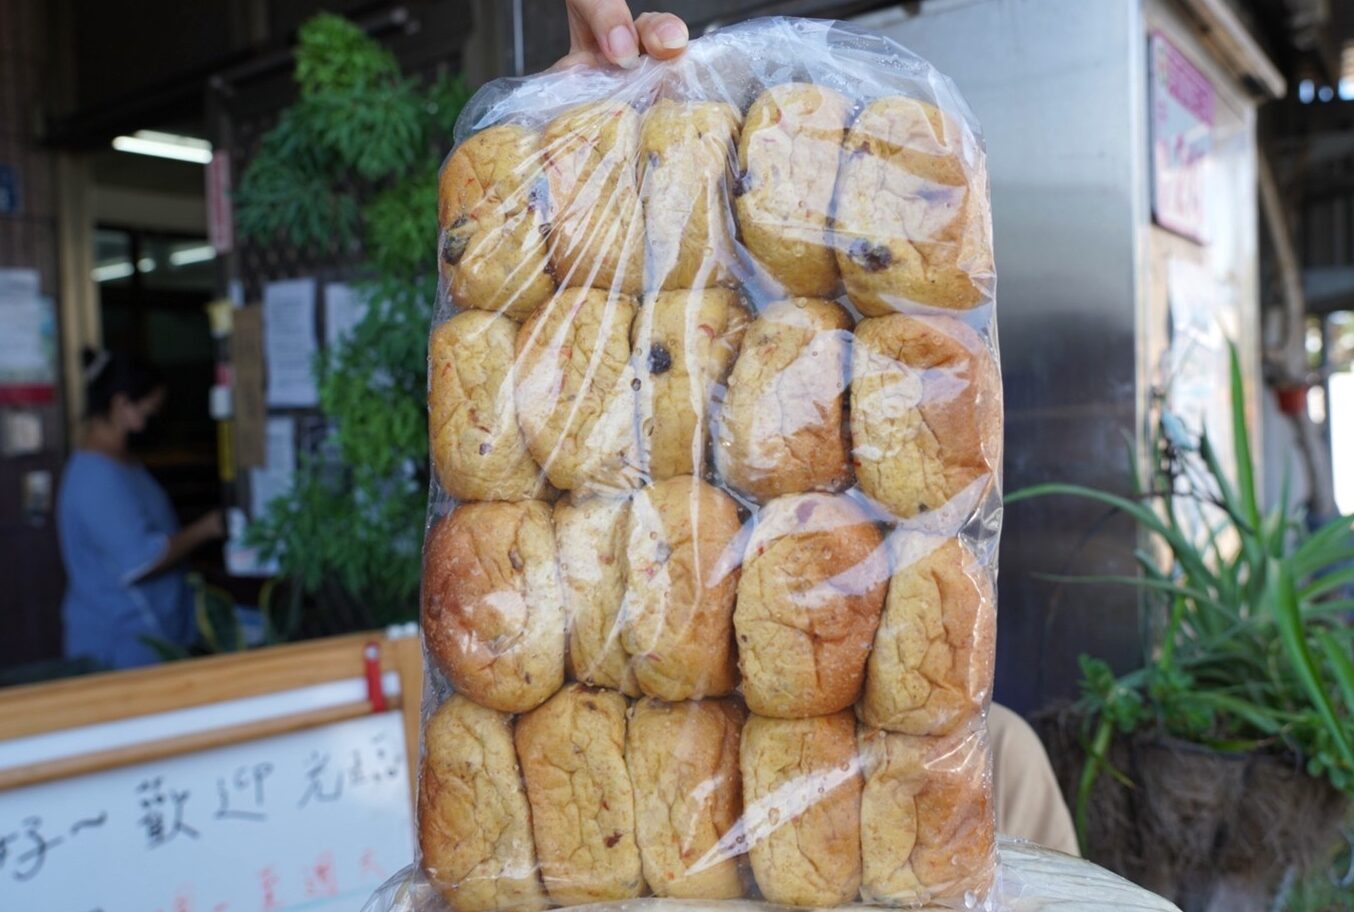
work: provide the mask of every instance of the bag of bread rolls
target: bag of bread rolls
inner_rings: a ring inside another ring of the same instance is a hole
[[[485,85],[464,110],[439,182],[438,299],[429,342],[430,493],[420,613],[427,674],[418,812],[421,885],[408,901],[424,912],[518,912],[578,905],[617,910],[695,901],[703,908],[744,906],[990,908],[998,871],[986,718],[994,672],[1002,426],[989,203],[983,144],[972,116],[947,79],[897,44],[836,23],[769,18],[700,37],[679,59],[622,70],[567,69]]]

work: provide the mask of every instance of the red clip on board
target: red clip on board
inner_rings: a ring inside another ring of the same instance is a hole
[[[378,644],[373,641],[366,644],[363,649],[364,667],[368,693],[368,699],[371,704],[373,713],[385,712],[387,707],[382,685],[380,663],[380,649]]]

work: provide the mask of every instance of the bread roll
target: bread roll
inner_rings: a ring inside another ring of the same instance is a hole
[[[861,728],[860,747],[866,781],[861,803],[860,838],[864,869],[861,891],[863,901],[896,905],[919,905],[938,900],[955,900],[970,892],[981,898],[990,890],[995,860],[994,814],[991,802],[991,756],[984,734],[966,731],[940,738],[921,738]]]
[[[726,482],[751,498],[763,502],[784,494],[815,490],[839,490],[849,485],[851,477],[845,403],[852,323],[849,314],[837,304],[824,300],[797,298],[772,304],[747,328],[740,353],[731,374],[716,429],[714,456],[718,470]]]
[[[733,648],[731,616],[738,584],[738,560],[741,553],[736,544],[741,525],[735,502],[720,490],[690,476],[680,476],[645,487],[633,498],[627,528],[626,589],[622,610],[622,640],[641,691],[647,695],[673,701],[728,694],[736,684],[736,661]]]
[[[789,296],[831,297],[835,293],[840,278],[831,245],[828,228],[850,103],[832,89],[803,83],[790,83],[768,88],[753,102],[745,119],[738,150],[739,174],[734,184],[735,208],[744,245]]]
[[[619,617],[625,586],[623,553],[629,506],[629,500],[599,496],[572,497],[555,503],[554,525],[568,629],[568,667],[574,680],[618,690],[632,697],[640,694],[621,641]]]
[[[913,317],[898,314],[861,321],[856,331],[853,356],[851,428],[857,479],[861,490],[897,517],[906,518],[941,507],[976,480],[990,476],[1001,464],[1002,420],[1000,375],[980,337],[963,322],[947,317]]]
[[[675,703],[644,699],[634,705],[628,724],[626,761],[635,795],[637,837],[646,881],[657,896],[678,898],[725,899],[741,897],[743,890],[737,859],[719,843],[737,822],[742,810],[738,747],[745,714],[737,703],[723,699]]]
[[[546,188],[538,133],[517,125],[502,125],[488,128],[465,141],[448,159],[439,177],[439,220],[443,235],[440,247],[442,277],[457,307],[502,312],[520,322],[554,292],[554,282],[547,270],[546,246],[543,237]]]
[[[714,405],[723,397],[724,385],[739,349],[748,318],[736,293],[723,289],[661,292],[648,298],[634,322],[633,349],[640,386],[638,393],[641,448],[644,467],[652,478],[659,480],[685,474],[704,473],[709,420]]]
[[[844,495],[806,494],[783,497],[768,504],[759,513],[746,551],[734,617],[743,691],[749,710],[760,715],[782,718],[817,716],[850,707],[860,693],[867,658],[882,611],[889,569],[879,530],[854,501]]]
[[[523,500],[543,497],[547,487],[544,475],[527,452],[518,424],[511,379],[517,325],[504,316],[473,310],[455,316],[432,332],[429,348],[429,430],[432,461],[443,489],[457,500]]]
[[[868,662],[864,694],[859,706],[860,719],[869,726],[914,735],[944,735],[977,717],[992,686],[995,655],[995,602],[988,573],[965,547],[953,539],[937,539],[915,533],[900,536],[900,563],[889,584],[883,615]]]
[[[854,718],[847,712],[813,718],[782,720],[750,716],[743,730],[740,765],[743,779],[744,821],[754,877],[763,896],[772,903],[794,906],[829,907],[855,899],[861,880],[860,812],[862,783],[856,748]]]
[[[516,339],[515,402],[526,445],[553,485],[564,490],[615,492],[637,486],[641,481],[635,420],[635,387],[638,381],[630,360],[630,335],[636,308],[632,298],[591,289],[565,289],[545,304],[522,327]]]
[[[636,180],[640,121],[637,111],[622,101],[601,101],[576,107],[558,116],[544,127],[542,143],[551,201],[549,251],[554,274],[561,286],[605,289],[630,295],[641,293],[644,257],[642,210]]]
[[[425,542],[422,623],[426,649],[456,690],[482,705],[504,712],[522,712],[536,707],[561,686],[564,672],[564,612],[555,562],[555,545],[549,505],[538,501],[465,503],[431,529]]]
[[[529,809],[514,749],[512,723],[507,715],[480,706],[463,696],[453,695],[427,720],[424,731],[424,750],[418,794],[418,819],[421,862],[429,880],[455,912],[534,912],[548,905],[538,877]]]
[[[644,114],[640,140],[641,197],[643,201],[647,251],[645,287],[665,290],[703,288],[734,281],[736,262],[733,221],[728,192],[741,116],[736,108],[721,102],[685,102],[660,99]]]
[[[977,306],[990,291],[994,271],[984,155],[958,122],[924,101],[890,96],[867,104],[846,137],[846,152],[838,180],[834,218],[838,262],[850,298],[864,315],[877,316],[922,305],[961,310]]]
[[[640,855],[636,845],[633,791],[625,764],[626,700],[618,693],[570,683],[539,708],[519,719],[515,737],[532,815],[532,825],[545,888],[556,905],[570,905],[634,898],[643,892]]]

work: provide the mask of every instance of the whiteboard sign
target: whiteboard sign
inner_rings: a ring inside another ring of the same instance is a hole
[[[413,856],[411,796],[400,713],[389,712],[285,735],[0,793],[0,910],[62,912],[350,912]]]

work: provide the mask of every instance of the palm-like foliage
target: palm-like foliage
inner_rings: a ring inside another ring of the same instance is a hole
[[[1105,756],[1115,734],[1148,729],[1224,751],[1271,750],[1297,756],[1311,775],[1328,779],[1336,788],[1354,797],[1354,663],[1351,659],[1351,629],[1345,618],[1354,608],[1354,599],[1336,597],[1354,581],[1354,517],[1342,516],[1311,532],[1293,511],[1287,489],[1271,512],[1262,513],[1257,493],[1236,348],[1231,349],[1231,421],[1236,477],[1225,471],[1206,432],[1193,438],[1169,415],[1163,416],[1154,443],[1154,466],[1147,485],[1133,468],[1134,498],[1069,484],[1042,484],[1007,495],[1007,504],[1038,496],[1067,495],[1094,500],[1133,518],[1148,540],[1134,553],[1142,574],[1128,577],[1072,577],[1070,581],[1119,582],[1140,588],[1150,636],[1143,666],[1117,678],[1103,660],[1081,656],[1083,696],[1079,705],[1087,722],[1088,759],[1079,784],[1075,816],[1084,840],[1087,805],[1094,781],[1109,768]]]

